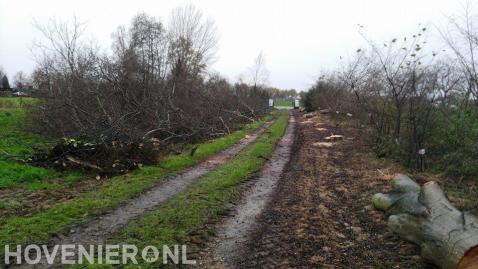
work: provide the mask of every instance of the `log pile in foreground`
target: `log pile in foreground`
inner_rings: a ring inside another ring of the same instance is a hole
[[[405,239],[418,244],[421,248],[422,256],[443,269],[474,269],[478,268],[478,218],[466,212],[461,212],[450,203],[437,183],[432,181],[425,183],[422,187],[405,175],[399,175],[394,178],[392,191],[385,193],[378,193],[373,196],[372,202],[375,207],[385,212],[388,217],[388,227]]]

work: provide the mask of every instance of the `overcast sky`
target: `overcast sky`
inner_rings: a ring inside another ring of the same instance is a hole
[[[86,21],[88,36],[96,40],[104,49],[109,49],[111,41],[111,33],[120,25],[128,25],[135,14],[143,11],[160,18],[165,22],[169,16],[170,11],[177,6],[192,4],[215,21],[220,36],[217,60],[211,68],[233,81],[253,63],[255,57],[262,51],[265,56],[270,75],[270,85],[282,88],[308,89],[320,71],[332,69],[339,64],[339,57],[349,55],[365,43],[357,31],[357,24],[365,25],[368,37],[378,41],[414,34],[420,25],[445,24],[447,15],[459,12],[463,3],[456,0],[281,0],[260,1],[256,0],[237,0],[233,1],[209,0],[186,1],[180,0],[136,0],[132,1],[106,0],[83,0],[79,1],[59,0],[0,0],[0,64],[11,77],[19,70],[31,72],[35,64],[30,50],[33,38],[38,38],[39,34],[32,24],[33,19],[43,24],[51,17],[69,19],[75,16],[81,21]]]

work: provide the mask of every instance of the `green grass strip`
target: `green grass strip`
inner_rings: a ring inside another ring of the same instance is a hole
[[[27,164],[13,161],[13,159],[23,159],[32,154],[35,148],[44,148],[48,146],[48,141],[38,135],[28,131],[30,124],[23,105],[34,102],[32,98],[16,98],[0,97],[0,188],[5,188],[17,186],[23,183],[27,184],[34,182],[39,182],[51,178],[57,177],[61,174],[53,170],[31,166]]]
[[[274,100],[274,106],[293,107],[294,100]]]
[[[270,129],[237,156],[215,170],[207,174],[199,181],[189,187],[183,192],[171,199],[161,208],[143,217],[136,222],[128,226],[111,241],[137,245],[140,250],[149,245],[157,246],[160,251],[163,245],[173,246],[171,245],[184,243],[190,233],[218,219],[219,213],[224,211],[228,203],[238,196],[239,183],[246,180],[251,174],[259,170],[267,158],[271,156],[277,142],[283,136],[288,120],[288,111],[282,111],[279,119],[272,125]],[[161,267],[160,259],[156,264],[145,264],[140,268]],[[91,268],[102,268],[105,266],[91,265]],[[135,269],[138,265],[131,265]]]
[[[180,170],[191,166],[200,162],[206,158],[231,146],[246,135],[255,131],[266,121],[270,120],[274,115],[268,115],[261,120],[250,124],[243,129],[224,137],[201,144],[192,158],[188,153],[169,157],[159,166],[150,166],[136,171],[130,175],[125,175],[112,178],[109,182],[95,190],[87,193],[73,200],[55,205],[48,209],[30,216],[12,217],[0,220],[0,246],[9,245],[24,245],[30,243],[41,243],[56,234],[65,233],[71,225],[84,222],[90,217],[101,214],[127,200],[152,187],[168,176],[172,175]],[[4,255],[4,247],[0,252],[0,260],[3,261]]]

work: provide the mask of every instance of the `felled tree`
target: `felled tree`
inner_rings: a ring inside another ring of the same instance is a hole
[[[397,175],[393,181],[393,190],[387,193],[378,193],[373,196],[372,202],[376,208],[384,211],[388,217],[388,227],[405,239],[420,245],[423,257],[429,260],[443,269],[465,269],[478,268],[478,218],[466,212],[461,212],[450,203],[437,183],[432,181],[425,183],[422,187],[405,175]]]

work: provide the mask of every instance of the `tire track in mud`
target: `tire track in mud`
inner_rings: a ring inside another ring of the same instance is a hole
[[[210,242],[202,255],[203,259],[198,262],[201,268],[235,268],[244,255],[246,243],[251,240],[251,232],[257,229],[257,225],[256,220],[267,206],[284,169],[290,158],[295,138],[295,134],[296,122],[294,117],[290,116],[288,125],[284,134],[270,158],[264,165],[253,181],[244,192],[239,203],[231,209],[231,215],[225,219],[218,225],[216,237]]]
[[[235,156],[259,137],[271,126],[276,119],[267,122],[252,134],[245,137],[229,148],[209,158],[197,165],[186,169],[181,172],[162,181],[156,186],[135,198],[130,199],[124,204],[111,211],[92,219],[88,223],[71,228],[69,233],[51,238],[47,244],[50,249],[55,245],[65,245],[70,244],[86,246],[104,244],[107,238],[122,228],[142,215],[156,208],[172,197],[176,195],[184,190],[202,176],[206,174]],[[54,265],[47,264],[46,257],[42,256],[41,262],[33,266],[25,264],[18,265],[13,264],[6,268],[43,268],[62,267],[55,264],[60,262],[55,260]]]

